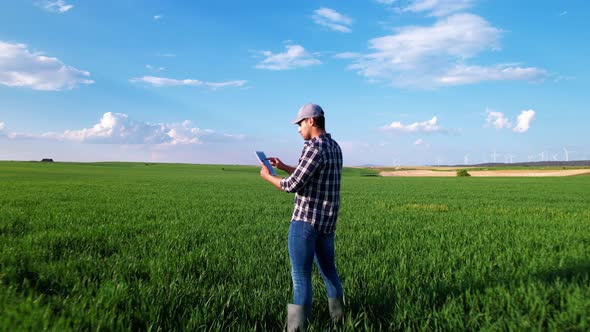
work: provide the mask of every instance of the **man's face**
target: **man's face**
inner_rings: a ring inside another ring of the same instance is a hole
[[[298,131],[304,140],[308,140],[311,139],[311,135],[310,131],[311,127],[310,120],[311,119],[308,118],[304,119],[298,123]]]

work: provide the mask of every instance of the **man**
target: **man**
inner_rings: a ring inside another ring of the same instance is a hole
[[[340,188],[342,165],[342,154],[339,146],[326,131],[324,112],[320,106],[313,104],[307,104],[301,107],[293,123],[298,125],[298,131],[305,141],[303,150],[297,166],[293,167],[286,165],[278,158],[272,157],[268,159],[271,165],[288,173],[289,177],[281,178],[270,174],[268,168],[262,165],[260,173],[261,177],[283,191],[295,194],[295,204],[289,231],[288,245],[294,293],[293,304],[288,304],[288,318],[287,323],[288,331],[303,331],[309,317],[312,303],[312,280],[311,276],[314,259],[326,286],[330,316],[335,323],[343,318],[343,289],[335,266],[334,245],[334,238],[336,223],[340,202]]]

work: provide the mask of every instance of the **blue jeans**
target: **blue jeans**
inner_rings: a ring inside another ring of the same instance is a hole
[[[314,260],[319,269],[327,291],[328,298],[337,298],[343,296],[343,289],[335,266],[334,243],[334,233],[326,234],[319,232],[313,228],[312,224],[301,221],[293,220],[290,225],[288,240],[288,246],[291,265],[291,270],[294,292],[293,304],[307,306],[311,306],[312,302],[312,269]]]

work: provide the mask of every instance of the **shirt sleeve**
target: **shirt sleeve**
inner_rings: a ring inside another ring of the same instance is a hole
[[[311,179],[313,175],[322,163],[322,158],[320,152],[316,147],[311,146],[306,148],[294,172],[288,177],[281,180],[280,184],[283,191],[291,193],[299,191]]]

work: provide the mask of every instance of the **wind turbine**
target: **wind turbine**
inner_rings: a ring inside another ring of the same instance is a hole
[[[513,163],[513,158],[517,156],[514,155],[507,155],[508,159],[509,157],[509,162],[512,163]]]
[[[464,164],[467,165],[469,164],[469,155],[465,155],[464,158]]]
[[[439,157],[437,157],[436,160],[436,165],[439,166],[440,166],[441,162],[441,158]]]
[[[557,158],[558,154],[553,154],[552,157],[553,161],[557,161]]]
[[[494,163],[496,163],[496,157],[500,155],[501,154],[496,153],[496,152],[495,148],[494,151],[491,155]]]
[[[575,153],[575,151],[567,150],[566,147],[563,147],[564,152],[566,161],[569,161],[569,154],[571,153]]]
[[[539,154],[537,154],[541,157],[540,161],[544,161],[545,159],[545,153],[544,151],[542,152]]]
[[[397,167],[399,166],[399,162],[397,158],[396,159],[396,155],[393,155],[393,167]]]

